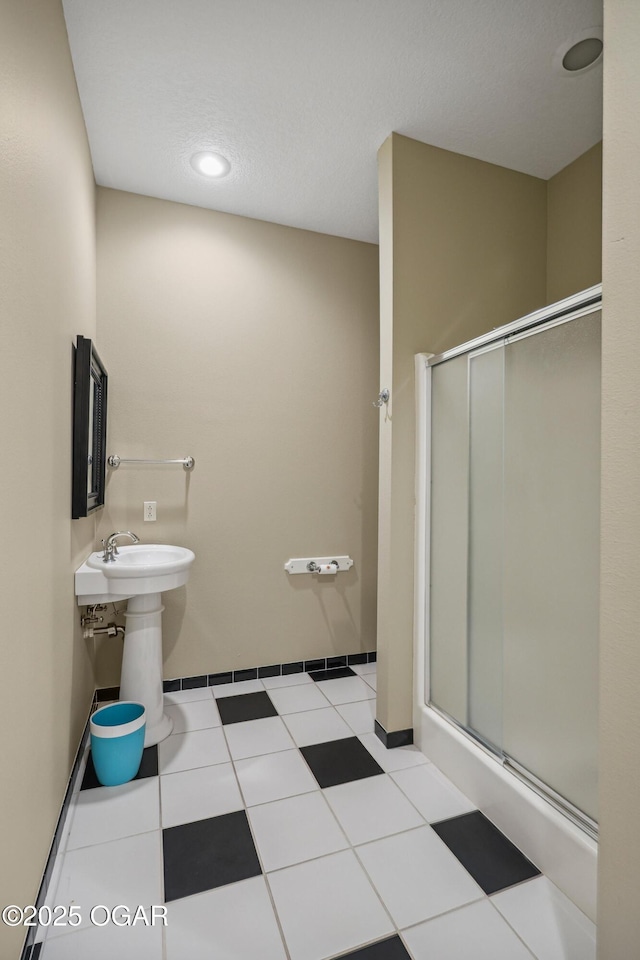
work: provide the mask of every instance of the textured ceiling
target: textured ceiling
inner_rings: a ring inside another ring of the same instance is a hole
[[[377,238],[377,149],[392,131],[451,150],[544,178],[551,176],[601,139],[601,65],[576,76],[563,75],[555,63],[562,48],[602,22],[601,0],[62,0],[97,183],[101,185],[327,233],[375,242]],[[204,180],[189,166],[192,153],[204,150],[220,151],[232,162],[231,174],[219,181]]]

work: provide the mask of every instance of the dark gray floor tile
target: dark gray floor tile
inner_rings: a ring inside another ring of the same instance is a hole
[[[266,691],[244,694],[220,698],[216,701],[223,725],[276,716],[278,715],[276,710]]]
[[[491,894],[525,880],[541,874],[538,868],[526,858],[506,836],[479,811],[473,812],[432,824],[435,831],[485,892]]]
[[[317,682],[325,680],[347,677],[356,675],[354,671],[348,667],[340,667],[332,669],[318,670],[309,673],[313,680]]]
[[[241,810],[221,816],[192,822],[163,830],[163,843],[165,903],[262,874],[245,811]]]
[[[388,939],[359,949],[352,953],[341,955],[339,960],[411,960],[410,954],[407,951],[399,936],[395,936]],[[433,960],[438,960],[438,958],[433,958]]]
[[[319,784],[323,788],[385,773],[357,737],[353,737],[300,747],[301,752]]]

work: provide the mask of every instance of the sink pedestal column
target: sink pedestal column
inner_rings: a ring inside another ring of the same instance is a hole
[[[146,710],[145,747],[153,745],[170,735],[174,722],[163,712],[163,684],[161,615],[164,608],[161,602],[161,593],[149,593],[131,597],[128,601],[120,689],[120,699],[141,702]]]

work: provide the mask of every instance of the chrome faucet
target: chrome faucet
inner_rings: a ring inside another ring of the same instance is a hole
[[[102,539],[103,550],[104,550],[102,559],[105,563],[110,562],[114,562],[118,553],[116,540],[121,537],[128,537],[135,544],[140,542],[140,537],[129,531],[113,532],[106,540]]]

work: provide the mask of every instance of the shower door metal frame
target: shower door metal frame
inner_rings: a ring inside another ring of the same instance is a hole
[[[465,726],[430,701],[430,600],[431,488],[431,411],[432,367],[464,354],[479,353],[493,345],[508,343],[590,314],[602,308],[602,285],[598,284],[570,297],[493,330],[486,334],[437,355],[422,353],[415,355],[416,441],[415,492],[414,597],[414,668],[416,704],[424,705],[445,719],[495,762],[526,785],[594,839],[598,838],[598,824],[502,751],[498,751]]]

